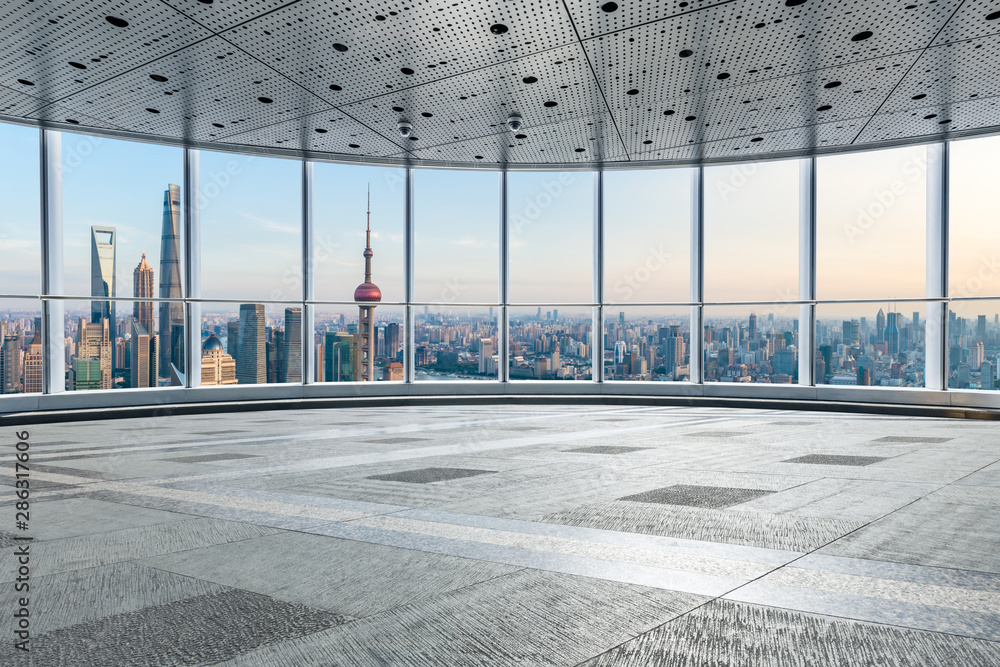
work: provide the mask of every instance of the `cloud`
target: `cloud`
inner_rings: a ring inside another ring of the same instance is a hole
[[[9,239],[0,238],[0,250],[16,250],[30,248],[36,245],[36,244],[30,241]]]

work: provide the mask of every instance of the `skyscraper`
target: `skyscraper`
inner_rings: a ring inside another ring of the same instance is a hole
[[[756,342],[758,333],[757,326],[757,317],[753,312],[749,317],[748,336],[749,340]]]
[[[133,272],[133,295],[137,300],[134,304],[133,316],[148,334],[153,331],[153,303],[138,301],[140,299],[151,299],[155,297],[154,288],[154,271],[147,262],[143,251],[140,262]]]
[[[227,323],[227,336],[226,353],[235,359],[238,357],[239,349],[239,337],[240,321],[231,321]]]
[[[133,318],[131,322],[130,343],[130,386],[135,388],[157,387],[159,357],[158,352],[158,336],[150,333],[138,320]]]
[[[266,384],[266,345],[265,308],[263,304],[241,304],[240,308],[239,331],[239,350],[236,359],[236,377],[239,384]]]
[[[159,293],[161,299],[178,299],[182,297],[180,266],[180,195],[179,186],[170,183],[164,194],[160,258],[160,280]],[[183,305],[179,302],[161,302],[159,317],[160,358],[159,369],[161,377],[170,377],[170,364],[175,364],[179,369],[183,369],[183,335],[178,336],[170,334],[173,328],[183,329]],[[147,331],[152,332],[152,326]]]
[[[112,227],[92,226],[92,254],[91,277],[92,283],[91,294],[95,297],[117,297],[116,278],[116,229]],[[91,323],[98,323],[103,319],[109,319],[113,328],[116,321],[114,301],[98,301],[94,300],[92,304]]]
[[[4,337],[0,346],[0,393],[7,394],[18,393],[22,392],[21,377],[21,352],[19,335]]]
[[[886,324],[886,318],[883,309],[880,308],[876,316],[876,341],[880,342],[884,341],[884,336]]]
[[[374,349],[375,335],[374,314],[375,306],[381,299],[380,289],[371,280],[371,259],[373,255],[370,240],[370,191],[369,193],[368,218],[366,234],[366,247],[363,253],[365,260],[365,281],[357,287],[354,294],[354,300],[359,305],[358,360],[360,371],[359,381],[374,381]]]
[[[43,389],[42,362],[42,348],[40,327],[38,321],[41,318],[36,318],[36,325],[33,337],[29,345],[24,358],[23,370],[24,374],[24,393],[41,393]]]
[[[889,355],[897,355],[900,351],[899,341],[900,343],[899,330],[897,324],[898,313],[892,312],[887,314],[887,322],[885,332],[885,338],[887,345]]]
[[[324,365],[324,382],[346,382],[357,381],[360,376],[360,358],[357,353],[360,334],[353,334],[345,332],[326,332],[325,336]]]
[[[284,377],[280,377],[278,381],[295,383],[302,382],[302,368],[301,321],[302,313],[301,308],[291,307],[285,309],[284,350]]]
[[[77,347],[77,360],[95,360],[99,369],[98,386],[94,387],[95,378],[92,365],[79,365],[83,368],[85,389],[97,388],[102,389],[109,389],[113,388],[112,355],[112,344],[110,338],[110,320],[104,317],[98,322],[88,322],[82,317],[79,324]]]
[[[493,353],[493,342],[491,338],[481,338],[479,341],[479,374],[485,374],[490,372]]]
[[[398,323],[389,323],[384,328],[384,334],[386,339],[385,348],[385,355],[391,359],[396,359],[402,347],[402,341],[401,328]]]

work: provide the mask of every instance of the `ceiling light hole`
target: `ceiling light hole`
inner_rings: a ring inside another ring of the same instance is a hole
[[[405,75],[409,76],[414,74],[414,70],[410,68],[406,67],[402,67],[400,71]]]
[[[87,69],[86,65],[84,65],[80,63],[72,61],[70,61],[69,64],[71,66],[78,69]]]
[[[334,43],[333,46],[334,50],[338,51],[339,52],[344,52],[348,51],[348,47],[346,45],[339,43]]]
[[[36,85],[31,81],[24,79],[18,79],[17,82],[23,85],[32,86]]]
[[[273,102],[274,101],[270,98],[261,96],[261,97],[256,98],[262,103],[269,104]]]
[[[821,112],[830,110],[833,107],[830,105],[823,105],[819,107],[818,106],[817,111]]]
[[[873,33],[870,31],[863,31],[851,37],[851,41],[856,42],[867,40],[873,36]]]
[[[680,51],[679,56],[682,58],[687,58],[693,55],[693,51],[688,49],[683,49],[685,50]]]
[[[841,81],[831,81],[824,85],[824,88],[829,89],[835,88],[841,85]]]
[[[168,78],[164,76],[157,74],[151,74],[150,77],[153,81],[160,82],[167,82]]]
[[[925,98],[928,96],[925,94],[919,94],[914,96],[910,99],[915,100],[920,100]]]
[[[106,16],[106,21],[114,26],[122,28],[126,27],[129,25],[128,21],[117,17],[111,16]]]
[[[161,112],[160,111],[154,108],[146,108],[145,110],[148,112],[156,114],[158,114]]]
[[[315,132],[318,133],[327,133],[328,131],[326,129],[322,128],[315,128]]]
[[[508,27],[503,24],[497,23],[490,26],[490,32],[494,35],[501,35],[508,32]]]
[[[360,148],[360,145],[356,144],[349,144],[349,147],[355,149]]]
[[[717,75],[717,79],[722,80],[728,79],[731,75],[728,73],[724,72]]]
[[[609,13],[615,12],[618,8],[618,4],[614,2],[606,2],[600,7],[604,12]]]
[[[333,84],[329,86],[330,90],[337,91],[341,91],[342,87],[338,85],[334,84]]]
[[[523,83],[528,84],[532,84],[538,81],[539,80],[535,77],[533,76],[529,76],[522,79]]]
[[[987,21],[993,21],[999,19],[1000,19],[1000,11],[996,11],[987,15],[986,18]]]
[[[639,93],[638,89],[629,89],[626,94],[631,95],[637,95]]]
[[[546,101],[543,106],[550,108],[557,106],[557,102],[553,101]]]

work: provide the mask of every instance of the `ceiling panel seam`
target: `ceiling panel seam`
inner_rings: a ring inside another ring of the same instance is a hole
[[[564,0],[560,0],[573,30],[577,37],[581,50],[593,77],[595,85],[601,96],[608,114],[614,127],[627,160],[631,160],[628,148],[625,142],[613,112],[610,107],[608,101],[587,51],[583,46],[580,35],[572,15]]]
[[[911,64],[903,75],[881,103],[851,142],[853,144],[858,141],[867,128],[878,115],[881,110],[893,96],[895,92],[928,51],[933,46],[934,42],[955,16],[965,3],[965,0],[962,0],[953,11],[951,15],[940,27],[930,39],[926,46],[921,49],[921,54]]]

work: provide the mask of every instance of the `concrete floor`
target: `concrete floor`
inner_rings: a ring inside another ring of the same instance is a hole
[[[756,410],[625,407],[455,407],[287,411],[29,426],[31,491],[31,547],[31,654],[12,649],[15,598],[13,446],[6,446],[0,473],[0,528],[0,602],[8,629],[0,645],[0,665],[218,665],[270,667],[401,665],[776,666],[1000,665],[1000,424],[984,422]]]

